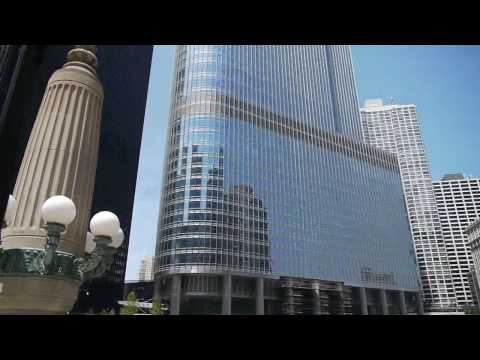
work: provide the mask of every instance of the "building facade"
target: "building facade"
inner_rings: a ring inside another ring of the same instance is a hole
[[[152,256],[145,256],[141,261],[139,270],[138,275],[138,280],[141,281],[152,281],[154,277],[153,276],[153,271],[154,257]]]
[[[456,299],[449,267],[446,247],[434,195],[431,175],[423,142],[415,105],[384,105],[382,100],[367,100],[361,111],[363,135],[365,143],[397,155],[400,170],[410,226],[420,273],[425,307],[429,311],[450,311],[456,309]]]
[[[170,299],[171,314],[290,314],[399,313],[416,312],[419,286],[397,162],[394,156],[363,143],[349,46],[177,46],[162,196],[155,261],[156,293]]]
[[[143,302],[151,302],[153,298],[154,292],[154,280],[150,281],[126,281],[124,285],[123,300],[127,301],[129,293],[133,292],[137,298],[138,301]]]
[[[470,270],[470,286],[472,293],[472,302],[476,305],[480,305],[480,218],[471,224],[464,230],[472,256],[473,265]]]
[[[467,177],[462,174],[447,174],[439,181],[433,182],[434,192],[441,223],[453,284],[456,295],[457,303],[460,308],[473,303],[472,291],[470,287],[470,271],[473,265],[473,261],[468,239],[468,237],[464,232],[468,226],[480,217],[480,178],[475,178]]]
[[[97,73],[105,92],[102,114],[100,145],[91,213],[106,210],[112,211],[118,215],[126,239],[115,256],[114,264],[106,276],[84,284],[74,310],[79,312],[92,307],[99,310],[115,305],[122,296],[128,246],[128,241],[135,189],[139,154],[141,141],[153,46],[121,46],[99,45],[98,50],[98,66]],[[0,45],[0,146],[2,173],[0,177],[0,212],[3,216],[8,196],[12,193],[25,150],[48,80],[52,73],[64,64],[66,55],[71,46],[44,45],[40,46],[12,45]]]

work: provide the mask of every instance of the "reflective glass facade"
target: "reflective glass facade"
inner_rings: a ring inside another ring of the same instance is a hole
[[[337,281],[354,286],[417,290],[418,282],[398,167],[395,156],[361,143],[362,135],[349,46],[178,46],[177,51],[169,130],[169,142],[165,160],[164,187],[159,223],[155,270],[158,275],[177,273],[220,273],[228,271],[253,275],[290,276]]]

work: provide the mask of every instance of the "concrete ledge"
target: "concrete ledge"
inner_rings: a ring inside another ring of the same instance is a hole
[[[0,275],[0,282],[2,284],[2,291],[0,294],[0,314],[20,315],[22,314],[29,315],[60,314],[65,314],[71,310],[77,298],[80,285],[80,281],[50,277],[26,275],[10,275]]]

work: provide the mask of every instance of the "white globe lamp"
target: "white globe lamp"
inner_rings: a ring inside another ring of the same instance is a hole
[[[68,226],[74,219],[76,215],[76,209],[75,205],[72,200],[65,196],[61,195],[57,195],[49,198],[43,204],[41,208],[41,215],[44,222],[48,224],[53,223],[59,224],[64,226]]]
[[[119,248],[123,242],[125,235],[124,237],[124,233],[122,229],[119,229],[119,230],[116,235],[112,237],[112,243],[108,246],[115,248]]]
[[[94,236],[91,232],[87,232],[86,239],[85,248],[85,252],[89,254],[91,254],[94,250],[96,246],[96,244],[94,240]]]
[[[113,238],[118,232],[120,228],[120,223],[118,217],[114,213],[107,211],[101,211],[93,216],[90,222],[90,229],[94,236],[103,236]]]
[[[9,195],[6,211],[4,216],[4,220],[7,225],[10,225],[12,222],[15,214],[17,210],[18,204],[15,198],[11,195]]]

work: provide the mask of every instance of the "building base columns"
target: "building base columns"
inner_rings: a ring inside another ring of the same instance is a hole
[[[360,289],[359,287],[360,294],[361,310],[361,314],[364,315],[368,315],[368,302],[366,288],[361,287]]]
[[[181,275],[177,274],[172,276],[172,288],[170,306],[170,314],[173,315],[179,315],[180,313],[181,290]]]
[[[403,291],[399,291],[400,307],[400,311],[402,315],[404,315],[408,314],[405,298],[405,292]]]
[[[264,315],[264,279],[262,278],[257,278],[256,281],[256,315]]]
[[[424,310],[422,298],[420,293],[418,293],[417,296],[417,311],[418,315],[424,315]]]
[[[223,278],[223,286],[222,307],[222,315],[231,315],[232,292],[232,276],[230,275],[225,275]]]
[[[380,295],[381,305],[382,315],[387,315],[389,314],[388,307],[386,292],[386,290],[382,289],[380,289]]]

